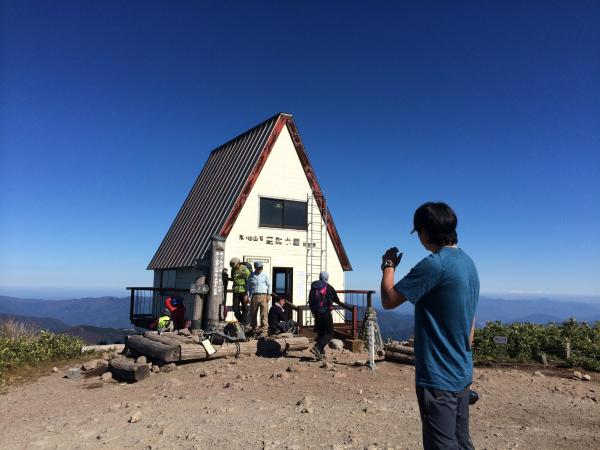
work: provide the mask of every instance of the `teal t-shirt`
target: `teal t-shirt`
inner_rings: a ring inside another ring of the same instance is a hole
[[[430,255],[422,260],[401,280],[395,285],[395,289],[415,306],[415,340],[416,386],[455,392],[461,391],[472,382],[472,355],[469,340],[470,331],[478,301],[480,285],[477,270],[471,258],[459,248],[443,247],[439,252]]]

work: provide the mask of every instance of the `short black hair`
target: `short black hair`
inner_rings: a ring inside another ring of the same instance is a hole
[[[419,207],[415,212],[413,221],[415,230],[419,232],[424,231],[427,233],[428,239],[431,244],[440,246],[449,245],[454,245],[458,242],[456,230],[457,222],[457,217],[453,210],[446,203],[440,202],[427,202]]]

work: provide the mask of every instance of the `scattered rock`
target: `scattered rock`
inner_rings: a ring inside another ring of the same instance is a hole
[[[208,376],[208,373],[206,371],[202,370],[199,374],[200,377],[203,378]]]
[[[112,381],[113,379],[111,372],[106,372],[100,376],[100,380],[105,381]]]
[[[102,355],[102,359],[106,360],[106,361],[110,360],[110,356],[108,352],[103,352]]]
[[[139,356],[135,361],[136,364],[147,364],[147,360],[146,356]]]
[[[58,373],[58,369],[57,367],[53,367],[51,370],[52,373]]]
[[[302,413],[309,414],[313,414],[314,412],[315,411],[311,408],[307,407],[303,407],[300,412]]]
[[[329,347],[333,349],[340,350],[342,350],[344,347],[344,342],[338,339],[331,339],[331,341],[329,343]]]
[[[142,415],[141,411],[136,411],[131,415],[129,419],[129,423],[134,423],[138,422],[142,419]]]
[[[163,387],[166,388],[171,388],[181,386],[184,384],[182,381],[177,378],[171,378],[163,384]]]
[[[233,383],[229,382],[227,382],[224,386],[224,388],[232,388],[234,386]]]
[[[534,373],[534,377],[535,376],[543,378],[545,377],[545,375],[539,371],[535,371]]]
[[[66,378],[71,379],[77,379],[81,377],[81,369],[79,368],[70,368],[65,376]]]
[[[285,370],[288,372],[302,372],[307,370],[308,369],[304,366],[299,364],[292,364]]]
[[[368,361],[366,360],[357,360],[352,364],[355,366],[366,366],[368,363]]]
[[[171,363],[161,367],[161,372],[168,373],[174,371],[176,367],[175,363]]]
[[[579,371],[574,371],[573,374],[573,378],[575,379],[579,379],[580,381],[583,377],[582,373]]]
[[[585,375],[582,375],[582,380],[585,381],[591,381],[591,376],[587,374],[583,374]]]
[[[320,367],[322,368],[329,369],[333,368],[334,366],[330,363],[326,361],[324,361],[321,365]]]
[[[160,373],[161,370],[159,366],[157,365],[153,365],[151,369],[151,372],[154,373]]]
[[[285,379],[289,378],[289,375],[285,372],[275,372],[277,373],[273,373],[270,377],[272,379]]]
[[[312,398],[306,396],[296,402],[296,406],[300,406],[307,407],[311,405],[312,405]]]

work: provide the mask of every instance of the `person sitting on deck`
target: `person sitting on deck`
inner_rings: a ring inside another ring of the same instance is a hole
[[[171,315],[171,313],[168,308],[164,308],[161,314],[150,326],[150,330],[156,330],[160,333],[166,331],[173,331],[174,325]]]
[[[174,329],[178,330],[186,327],[186,323],[185,316],[186,310],[182,300],[175,296],[173,297],[167,297],[165,304],[166,308],[169,310],[173,323]]]
[[[270,335],[284,333],[295,333],[297,329],[297,323],[293,320],[288,318],[287,313],[284,308],[286,301],[284,297],[279,297],[270,309],[268,314],[269,332]]]

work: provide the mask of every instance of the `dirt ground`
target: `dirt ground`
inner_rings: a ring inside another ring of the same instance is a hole
[[[414,367],[381,361],[374,372],[352,363],[366,356],[328,350],[329,367],[323,367],[309,357],[307,352],[276,359],[249,357],[185,364],[170,373],[159,373],[133,385],[101,380],[97,377],[73,380],[62,378],[68,366],[32,382],[8,387],[0,398],[0,449],[198,449],[241,448],[296,449],[308,448],[345,449],[380,448],[421,449],[419,412],[414,391]],[[471,408],[471,433],[476,449],[600,449],[600,377],[595,373],[590,382],[569,380],[571,371],[548,370],[536,375],[532,370],[517,370],[509,368],[475,368],[474,387],[482,399]],[[139,421],[130,423],[132,415],[139,416]]]

